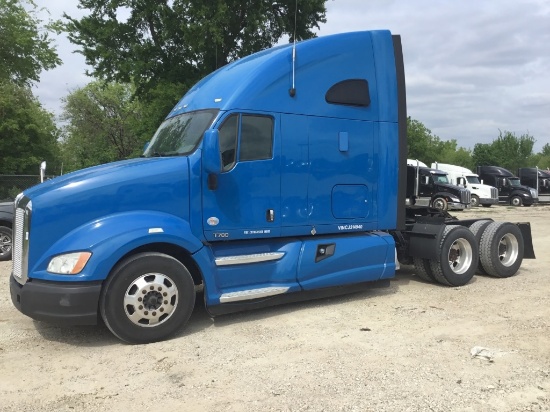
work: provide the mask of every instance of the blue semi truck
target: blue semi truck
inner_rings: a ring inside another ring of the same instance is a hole
[[[95,324],[102,319],[115,336],[131,344],[163,340],[178,331],[189,319],[200,288],[209,314],[215,315],[348,292],[371,286],[387,286],[400,263],[414,264],[420,278],[456,287],[469,282],[477,269],[498,277],[514,276],[524,258],[534,258],[529,225],[485,220],[457,220],[443,211],[426,207],[406,206],[407,156],[405,80],[400,37],[383,30],[333,35],[269,49],[231,63],[201,80],[180,100],[152,138],[141,158],[92,167],[50,180],[21,193],[15,201],[13,268],[10,284],[12,302],[23,313],[38,320],[71,324]]]

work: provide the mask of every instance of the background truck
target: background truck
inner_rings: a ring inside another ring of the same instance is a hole
[[[430,207],[442,210],[463,210],[470,207],[471,198],[469,190],[462,188],[450,183],[446,172],[432,168],[427,167],[426,164],[417,160],[407,159],[407,183],[406,204],[419,206]]]
[[[435,162],[431,166],[432,168],[444,171],[448,174],[449,182],[452,184],[469,189],[471,196],[471,204],[473,207],[481,205],[485,207],[489,207],[494,204],[498,204],[498,191],[495,187],[483,184],[479,181],[479,176],[467,168],[455,165]]]
[[[10,260],[12,255],[12,226],[13,218],[14,202],[1,202],[0,205],[0,261]]]
[[[52,179],[21,193],[15,201],[13,268],[10,284],[12,302],[21,312],[35,319],[73,324],[96,324],[99,315],[114,335],[127,342],[140,343],[164,340],[186,324],[195,304],[197,289],[201,289],[208,312],[213,315],[360,290],[364,287],[388,285],[400,263],[415,263],[422,278],[453,286],[465,285],[478,269],[499,278],[515,275],[524,258],[534,258],[529,224],[457,219],[434,208],[406,207],[407,153],[405,80],[400,37],[383,30],[333,35],[269,49],[224,66],[192,87],[161,124],[141,158],[93,167]]]
[[[477,166],[477,173],[480,177],[482,183],[488,184],[497,188],[499,195],[499,202],[509,204],[515,206],[530,206],[538,202],[538,194],[535,188],[522,185],[519,178],[508,170],[497,166]]]
[[[537,190],[539,202],[543,202],[546,203],[550,202],[550,170],[538,169],[538,166],[533,168],[518,168],[518,176],[522,185],[534,188]]]

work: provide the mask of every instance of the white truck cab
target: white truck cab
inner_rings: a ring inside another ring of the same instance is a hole
[[[494,204],[498,204],[498,191],[495,187],[483,184],[480,181],[479,176],[467,168],[455,165],[440,163],[436,162],[432,164],[432,168],[447,172],[450,183],[459,186],[469,189],[471,193],[471,205],[489,207]]]

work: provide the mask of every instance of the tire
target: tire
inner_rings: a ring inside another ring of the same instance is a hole
[[[491,204],[484,204],[481,206],[488,208],[492,206]]]
[[[517,196],[513,196],[510,201],[510,204],[517,207],[522,206],[523,202],[521,198],[522,197]]]
[[[433,208],[445,211],[448,209],[448,204],[447,202],[444,198],[440,197],[436,197],[432,202],[432,206]]]
[[[478,207],[480,204],[479,197],[476,195],[472,195],[471,198],[471,202],[470,202],[472,207]]]
[[[426,259],[414,257],[413,260],[415,268],[416,274],[423,280],[429,282],[437,282],[431,270],[430,261],[429,259]]]
[[[469,229],[473,234],[476,240],[476,242],[479,248],[481,247],[481,237],[488,225],[493,222],[490,220],[481,220],[475,222],[471,225],[470,225]],[[481,274],[488,275],[483,268],[482,264],[480,259],[478,259],[477,272]]]
[[[12,229],[4,226],[0,226],[0,261],[6,261],[12,259],[12,243],[13,239],[12,234]]]
[[[438,252],[440,258],[440,262],[434,260],[430,262],[432,272],[437,281],[444,285],[453,286],[463,286],[471,280],[475,273],[479,256],[479,250],[478,245],[472,232],[468,229],[464,227],[456,225],[449,225],[445,227],[442,235]]]
[[[514,224],[507,222],[493,222],[486,228],[481,237],[480,250],[480,259],[482,266],[486,273],[492,276],[503,278],[510,277],[516,274],[522,262],[524,255],[524,241],[520,229]]]
[[[189,272],[184,265],[174,258],[165,254],[148,252],[130,257],[115,267],[105,283],[101,293],[99,306],[102,319],[111,332],[120,339],[129,343],[148,343],[163,340],[176,332],[187,322],[193,310],[195,299],[194,282]],[[149,306],[143,304],[147,298]]]

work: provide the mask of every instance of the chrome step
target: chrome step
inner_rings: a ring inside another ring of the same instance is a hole
[[[265,253],[245,255],[241,255],[222,257],[216,258],[215,261],[216,266],[223,266],[243,264],[257,263],[261,262],[278,260],[282,258],[285,254],[284,252],[268,252],[270,253]]]
[[[225,303],[256,299],[266,297],[277,295],[285,293],[289,290],[289,287],[267,287],[265,288],[260,288],[256,289],[225,293],[220,296],[220,303]]]

